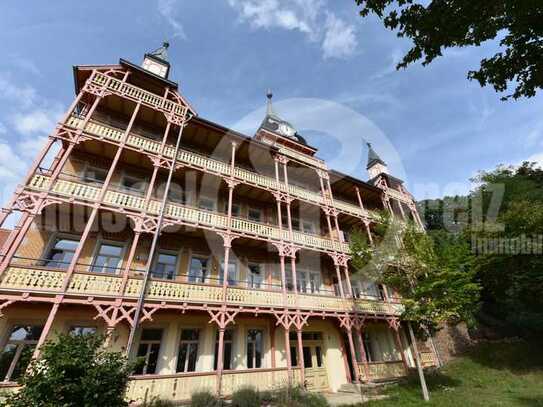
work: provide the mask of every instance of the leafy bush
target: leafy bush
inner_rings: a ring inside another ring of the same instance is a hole
[[[244,387],[234,392],[232,396],[232,404],[231,402],[232,407],[259,407],[261,404],[261,398],[259,392],[255,388],[251,387]]]
[[[300,387],[285,387],[275,392],[274,397],[273,404],[279,407],[328,407],[329,405],[325,398],[321,395],[316,393],[311,393],[306,391]]]
[[[192,393],[190,407],[220,407],[220,402],[214,394],[208,391],[202,391],[200,392]]]
[[[158,398],[154,398],[149,401],[145,402],[142,406],[143,407],[173,407],[179,405],[179,404],[173,401]]]
[[[20,391],[7,397],[5,401],[1,402],[0,406],[19,407],[49,407],[58,406],[69,407],[92,406],[110,406],[114,407],[127,406],[124,396],[127,383],[132,367],[122,354],[105,351],[103,347],[104,337],[95,335],[61,335],[54,341],[46,342],[41,349],[41,356],[39,360],[31,362],[30,367],[18,383],[23,386]]]

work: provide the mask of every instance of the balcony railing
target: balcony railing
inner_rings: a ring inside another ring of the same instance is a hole
[[[399,361],[394,361],[372,362],[368,363],[370,379],[373,381],[377,381],[401,377],[407,375],[402,360]],[[359,374],[364,380],[368,380],[364,366],[362,363],[358,363]]]
[[[262,188],[287,192],[287,185],[282,182],[278,182],[273,178],[236,166],[232,175],[231,166],[226,163],[189,150],[181,149],[178,153],[177,160],[184,164],[216,174],[226,176],[232,176],[241,181]],[[90,134],[117,142],[120,142],[124,133],[123,130],[90,120],[84,130]],[[288,191],[290,195],[308,202],[319,205],[326,204],[330,206],[331,202],[320,194],[295,185],[288,185]],[[159,154],[161,143],[142,136],[131,133],[127,139],[127,145],[142,151],[147,151],[154,154]],[[339,211],[359,217],[370,217],[378,220],[378,216],[374,212],[365,210],[354,204],[335,199],[334,204]],[[66,123],[71,127],[81,129],[84,120],[74,116]],[[165,146],[164,157],[173,158],[175,150],[172,146]]]
[[[142,103],[150,107],[159,109],[176,115],[182,117],[187,113],[187,107],[178,103],[168,100],[163,97],[147,91],[135,86],[98,72],[94,72],[90,79],[93,84],[104,87],[108,90],[132,100]]]
[[[226,230],[228,226],[228,216],[216,212],[212,212],[193,207],[171,203],[166,206],[165,213],[166,217],[193,225],[207,226],[214,229]],[[282,230],[275,226],[255,222],[240,218],[232,218],[231,227],[233,231],[252,236],[261,240],[290,241],[288,230]],[[158,215],[161,203],[156,200],[151,200],[145,209],[145,198],[118,191],[108,190],[104,196],[103,203],[127,209],[139,211],[147,210],[151,214]],[[50,190],[57,195],[89,201],[95,201],[99,198],[100,188],[95,186],[63,179],[58,179]],[[292,238],[293,242],[303,247],[324,251],[349,252],[348,244],[320,236],[294,231]],[[46,192],[49,188],[49,177],[44,175],[34,175],[29,184],[29,188]]]
[[[287,292],[287,307],[315,311],[348,312],[355,311],[372,314],[399,315],[403,312],[402,304],[366,299],[340,298],[335,296]],[[133,299],[138,298],[142,290],[143,280],[142,276],[130,275],[123,293],[121,292],[122,276],[118,274],[109,274],[77,271],[73,274],[67,289],[67,294],[74,295]],[[160,301],[176,303],[219,304],[224,301],[224,292],[221,285],[198,284],[172,280],[151,279],[145,298],[151,301]],[[41,293],[58,293],[61,289],[67,271],[28,265],[12,264],[3,274],[0,284],[0,289]],[[260,307],[285,307],[282,291],[228,286],[226,292],[226,304]]]
[[[281,146],[279,148],[279,152],[287,156],[298,160],[305,163],[323,170],[327,170],[327,167],[324,161],[314,157],[301,153],[287,147]]]

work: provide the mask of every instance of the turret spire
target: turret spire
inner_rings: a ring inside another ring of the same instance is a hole
[[[387,165],[379,156],[372,147],[371,143],[367,142],[366,144],[368,148],[368,154],[367,167],[366,167],[371,180],[380,174],[384,173],[388,173]]]
[[[269,116],[273,116],[274,114],[272,104],[272,100],[273,94],[271,89],[269,87],[266,94],[267,100],[267,105],[266,114]]]

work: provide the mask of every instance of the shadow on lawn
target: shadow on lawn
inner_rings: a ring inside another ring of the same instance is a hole
[[[520,397],[516,399],[519,403],[520,405],[528,407],[542,407],[543,405],[543,399],[539,398],[531,397]]]
[[[506,369],[518,374],[534,372],[535,371],[543,371],[543,354],[538,345],[522,340],[509,340],[511,341],[489,342],[483,342],[478,344],[476,348],[472,348],[465,356],[480,365],[494,369],[502,370]],[[534,404],[538,406],[543,404]]]
[[[438,371],[425,371],[425,376],[428,388],[430,392],[437,390],[442,390],[448,388],[453,388],[462,385],[462,381],[451,377]],[[418,375],[416,371],[415,372],[411,372],[407,379],[407,383],[402,386],[412,388],[417,390],[420,389],[420,384]]]

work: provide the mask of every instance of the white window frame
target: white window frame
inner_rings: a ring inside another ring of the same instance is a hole
[[[230,254],[229,260],[229,264],[233,264],[235,267],[235,278],[233,279],[235,283],[231,286],[239,286],[240,281],[239,274],[239,263],[238,259],[234,257],[232,251]],[[220,285],[224,284],[223,283],[223,278],[224,272],[223,267],[225,266],[224,263],[224,256],[220,259],[219,266],[219,273],[218,280]],[[227,275],[227,280],[230,280],[229,276],[229,272]]]
[[[180,259],[180,253],[176,251],[172,250],[162,249],[158,249],[157,254],[154,259],[153,264],[153,268],[151,269],[154,269],[158,263],[158,261],[160,254],[171,255],[169,256],[174,256],[176,257],[175,266],[174,264],[175,269],[175,273],[172,279],[162,278],[162,279],[170,281],[174,281],[178,275]],[[156,278],[158,277],[153,277]]]
[[[0,381],[6,382],[10,382],[11,377],[16,366],[20,359],[22,353],[25,347],[29,345],[37,345],[39,340],[25,340],[27,339],[19,340],[10,340],[10,336],[11,336],[15,327],[20,326],[41,326],[43,331],[44,326],[39,324],[35,322],[26,323],[22,322],[23,323],[17,323],[11,324],[9,328],[6,333],[6,336],[1,350],[2,354],[8,345],[12,344],[16,345],[16,350],[12,360],[4,378],[0,378]]]
[[[163,350],[162,342],[164,339],[165,328],[161,327],[150,327],[148,328],[143,328],[141,329],[139,338],[138,345],[135,350],[137,355],[139,348],[142,344],[148,345],[146,351],[144,364],[142,368],[143,369],[141,375],[152,374],[156,374],[159,370],[159,365],[161,354]],[[159,343],[159,351],[157,356],[157,360],[156,371],[153,373],[147,373],[148,364],[150,355],[151,345]],[[148,330],[161,330],[161,340],[142,340],[143,331],[147,329]]]
[[[258,289],[262,289],[265,284],[265,269],[264,264],[256,262],[248,262],[247,267],[247,287],[249,288]],[[260,270],[261,281],[260,282],[258,287],[254,286],[252,281],[251,280],[252,273],[251,268],[251,266],[257,266]]]
[[[77,242],[79,246],[81,240],[81,236],[71,234],[61,233],[53,233],[45,249],[42,254],[41,258],[39,259],[40,263],[43,263],[44,267],[49,267],[45,265],[45,263],[52,260],[45,258],[50,255],[51,252],[54,248],[57,240],[71,240]],[[69,264],[66,264],[66,268],[68,268]]]
[[[177,356],[175,370],[176,368],[176,373],[187,373],[194,372],[198,371],[198,362],[200,355],[201,348],[200,347],[200,340],[202,337],[202,332],[203,330],[199,327],[181,327],[179,335],[179,341],[177,349]],[[179,359],[180,351],[183,344],[187,344],[187,356],[183,370],[179,371],[177,370]],[[190,347],[194,345],[196,346],[196,360],[193,372],[188,370],[187,370],[189,362],[189,356],[188,358]],[[198,335],[198,338],[194,340],[183,340],[182,337],[183,331],[197,331]]]
[[[211,271],[212,271],[211,256],[197,253],[190,253],[187,271],[187,282],[191,283],[202,284],[209,282]],[[202,281],[191,281],[191,266],[193,258],[197,258],[202,260],[206,260],[206,269]]]
[[[230,369],[226,369],[223,364],[223,370],[234,370],[235,368],[233,364],[234,360],[234,354],[235,334],[235,330],[232,328],[225,330],[225,334],[223,342],[225,346],[228,342],[231,346],[230,359]],[[214,358],[213,365],[215,371],[218,365],[218,351],[219,337],[218,339],[219,332],[217,329],[215,333],[214,354]],[[231,339],[226,339],[226,332],[231,332]],[[215,346],[218,349],[215,352]],[[224,357],[224,352],[223,355]]]
[[[297,284],[298,292],[302,293],[313,294],[317,294],[321,292],[323,288],[323,284],[320,272],[303,269],[296,269]],[[316,276],[319,284],[312,291],[311,286],[311,278],[310,280],[311,275]],[[305,284],[303,291],[301,288],[302,276],[304,277]]]
[[[259,369],[264,368],[265,361],[264,352],[264,343],[265,333],[264,328],[258,327],[256,328],[251,328],[247,329],[246,336],[246,362],[249,355],[249,343],[253,343],[253,353],[251,358],[253,367],[249,368],[248,363],[246,367],[249,370],[255,369]],[[249,336],[250,331],[259,331],[261,334],[261,338],[260,361],[260,367],[256,367],[256,346],[258,342],[255,340],[251,340]]]
[[[99,274],[111,274],[118,275],[122,269],[125,255],[126,247],[126,242],[121,242],[112,240],[108,240],[100,238],[98,238],[95,246],[93,254],[91,263],[88,271],[92,273]],[[107,245],[116,246],[121,248],[119,263],[114,272],[108,271],[94,271],[95,263],[96,260],[99,255],[100,249],[103,244]]]

